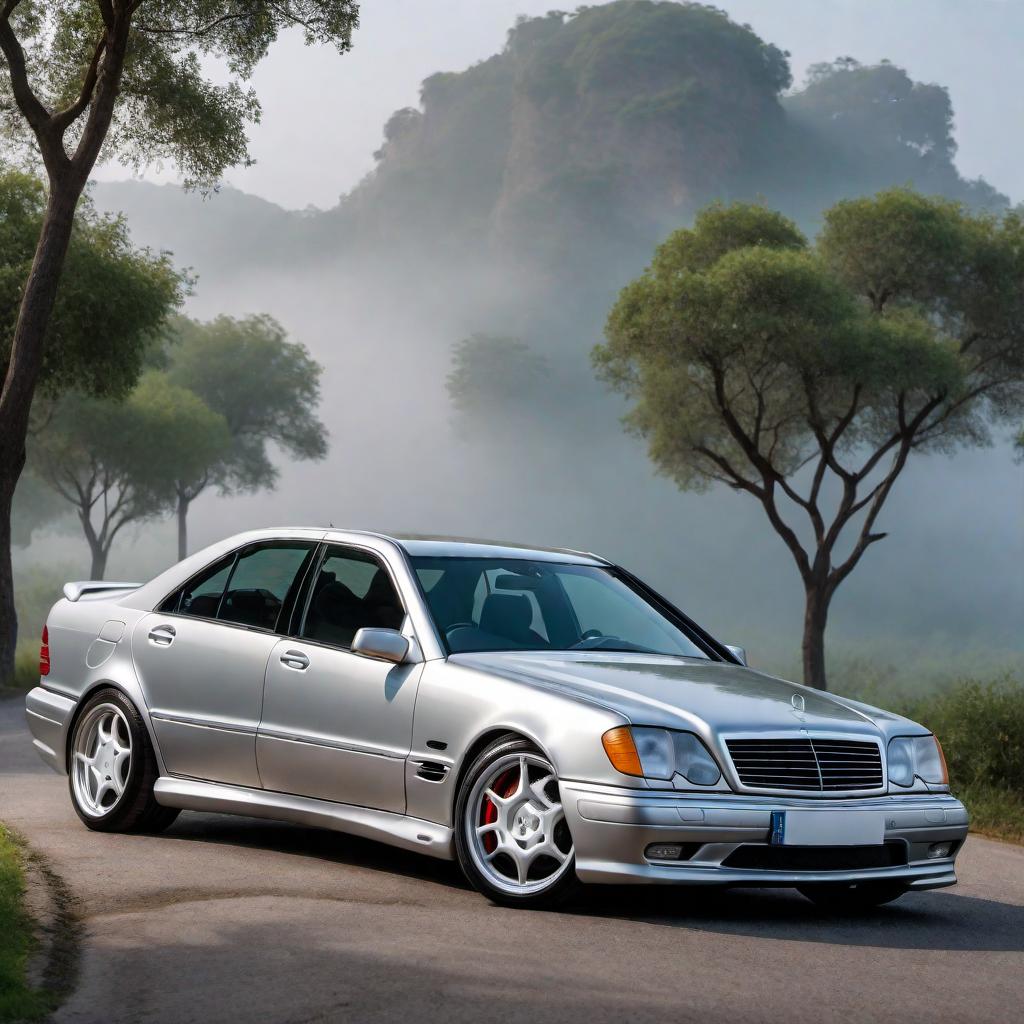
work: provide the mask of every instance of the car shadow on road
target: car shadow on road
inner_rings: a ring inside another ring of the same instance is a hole
[[[953,891],[910,893],[894,904],[847,916],[819,909],[793,890],[626,886],[593,886],[560,913],[581,918],[621,919],[668,927],[777,940],[902,949],[977,951],[1024,951],[1024,907],[963,895]],[[346,834],[264,820],[221,815],[185,813],[165,835],[169,839],[263,849],[402,876],[462,892],[485,908],[486,901],[471,890],[455,864]]]
[[[573,911],[587,917],[626,919],[651,924],[756,938],[882,948],[954,951],[1024,951],[1024,907],[958,894],[954,891],[908,893],[893,904],[848,914],[825,911],[790,889],[702,889],[679,887],[597,887],[586,892]]]
[[[221,844],[244,848],[263,849],[378,871],[441,884],[452,889],[470,890],[458,867],[450,862],[411,852],[350,834],[274,821],[216,814],[184,813],[162,837],[175,840]]]

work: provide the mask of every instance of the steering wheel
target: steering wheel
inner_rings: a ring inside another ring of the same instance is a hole
[[[445,634],[446,636],[453,631],[460,628],[471,628],[475,629],[478,628],[476,624],[472,622],[458,622],[452,624],[445,628]]]

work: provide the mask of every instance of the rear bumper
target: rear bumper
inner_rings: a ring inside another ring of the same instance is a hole
[[[40,687],[35,687],[26,696],[26,719],[33,738],[33,744],[43,761],[58,773],[67,774],[66,758],[68,729],[77,705],[75,701]]]
[[[576,870],[582,881],[596,883],[675,883],[697,885],[790,887],[818,882],[855,881],[900,881],[913,890],[955,885],[954,858],[968,831],[968,815],[962,804],[947,793],[834,800],[647,792],[563,781],[560,792],[576,850]],[[875,867],[846,866],[840,870],[781,870],[730,866],[724,862],[741,847],[756,847],[759,851],[778,850],[768,844],[773,809],[839,809],[884,811],[886,844],[893,844],[904,863]],[[690,844],[679,860],[651,860],[644,853],[650,844]],[[928,857],[929,848],[938,843],[951,843],[948,857]]]

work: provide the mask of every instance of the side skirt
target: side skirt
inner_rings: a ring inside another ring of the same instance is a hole
[[[234,814],[285,821],[348,833],[445,860],[454,860],[453,830],[449,827],[400,814],[282,793],[166,776],[158,779],[154,787],[155,798],[161,805],[189,810]]]

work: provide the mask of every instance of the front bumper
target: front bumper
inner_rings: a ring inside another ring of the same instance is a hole
[[[911,889],[930,889],[956,884],[954,860],[968,830],[968,816],[963,804],[948,794],[893,795],[858,799],[811,799],[790,797],[663,793],[564,781],[559,785],[576,852],[576,871],[582,881],[594,883],[675,883],[699,885],[788,887],[824,882],[899,881]],[[760,852],[788,848],[768,847],[772,810],[839,809],[884,811],[886,848],[898,850],[901,864],[823,870],[732,867],[725,863],[740,847],[755,847],[754,860]],[[684,843],[689,859],[651,860],[644,853],[650,844]],[[929,847],[937,843],[951,843],[948,857],[928,858]]]

